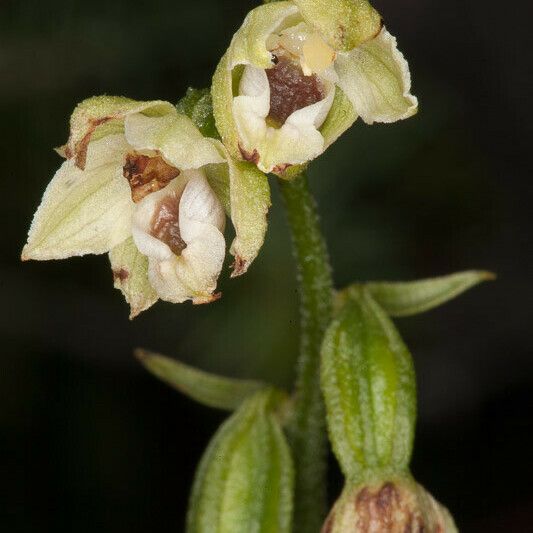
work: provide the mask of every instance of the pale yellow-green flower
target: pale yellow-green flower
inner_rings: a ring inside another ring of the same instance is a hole
[[[252,165],[232,161],[220,141],[204,137],[188,117],[178,113],[172,104],[160,101],[138,102],[124,98],[103,96],[86,100],[76,108],[71,118],[71,132],[67,144],[58,151],[67,158],[48,186],[32,223],[22,255],[23,260],[61,259],[77,255],[109,253],[116,287],[122,291],[131,308],[132,317],[149,307],[159,299],[177,303],[192,299],[193,303],[207,303],[219,297],[215,291],[226,253],[224,233],[226,212],[231,216],[236,234],[231,250],[235,258],[234,275],[243,273],[256,256],[263,242],[269,201],[269,191],[265,176]]]
[[[392,122],[412,116],[417,111],[417,99],[410,94],[411,81],[407,62],[397,48],[395,39],[383,26],[379,14],[364,0],[297,0],[269,3],[251,11],[234,37],[214,76],[212,91],[216,124],[224,142],[233,157],[253,162],[263,171],[284,175],[289,167],[304,165],[319,155],[341,135],[360,116],[368,124],[375,122]]]

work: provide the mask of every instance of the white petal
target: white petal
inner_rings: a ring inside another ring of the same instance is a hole
[[[196,236],[196,223],[212,225],[217,228],[220,232],[224,232],[225,222],[225,213],[221,203],[211,188],[203,172],[195,171],[188,171],[184,177],[188,180],[181,197],[179,208],[179,218],[180,232],[183,239],[186,243],[191,242]]]
[[[183,283],[182,278],[178,275],[179,263],[179,258],[175,256],[165,261],[159,261],[153,258],[149,258],[149,265],[148,274],[151,285],[162,300],[168,301],[174,303],[180,303],[184,302],[190,298],[190,291],[187,285]]]
[[[225,217],[223,207],[214,193],[210,188],[203,172],[189,171],[183,173],[162,190],[149,195],[137,204],[133,221],[132,233],[135,242],[140,251],[149,257],[149,280],[159,297],[167,301],[178,303],[190,299],[198,304],[212,300],[218,277],[222,268],[225,254],[225,243],[222,231],[224,227]],[[176,256],[167,245],[150,234],[152,218],[159,203],[171,193],[180,199],[179,208],[179,222],[180,234],[186,245],[180,256]]]
[[[174,112],[158,117],[151,117],[138,113],[127,116],[125,120],[125,134],[129,143],[137,150],[155,150],[161,153],[168,163],[181,170],[190,169],[197,169],[207,164],[224,162],[218,152],[208,140],[201,133],[189,118],[184,115]]]
[[[64,162],[46,189],[41,203],[34,217],[22,255],[23,259],[34,259],[41,260],[66,258],[74,255],[97,254],[106,252],[123,241],[130,235],[131,217],[133,206],[129,185],[122,175],[123,157],[128,148],[123,135],[112,135],[91,143],[88,148],[86,170],[82,171],[75,164],[74,159]]]
[[[131,232],[135,243],[140,252],[147,256],[161,261],[170,259],[174,255],[168,245],[151,235],[151,229],[152,219],[156,209],[161,201],[169,195],[175,195],[178,197],[182,194],[188,179],[182,174],[173,180],[164,188],[159,191],[149,194],[135,206],[132,222]]]
[[[251,66],[247,66],[244,71],[239,88],[240,95],[234,98],[233,103],[233,111],[239,137],[241,141],[241,148],[252,154],[257,144],[267,135],[267,127],[265,119],[268,115],[270,107],[270,88],[267,76],[265,70]]]
[[[153,258],[149,259],[149,277],[151,284],[161,299],[176,303],[191,299],[196,303],[204,303],[212,300],[220,272],[222,268],[225,255],[225,243],[223,235],[216,227],[198,222],[196,224],[202,226],[202,231],[197,232],[194,240],[188,243],[180,256],[173,256],[169,260],[161,261]]]
[[[331,108],[333,102],[335,90],[333,86],[330,86],[326,97],[322,100],[292,113],[287,119],[285,124],[289,124],[295,128],[299,128],[305,125],[314,126],[317,130],[323,124]]]
[[[270,104],[270,90],[267,76],[263,69],[247,66],[244,72],[240,87],[242,94],[234,99],[234,114],[243,150],[249,159],[259,158],[257,165],[262,171],[267,173],[287,165],[302,164],[320,155],[324,149],[324,139],[318,130],[324,121],[331,108],[334,97],[334,86],[326,81],[328,91],[327,96],[321,101],[296,111],[290,115],[283,126],[278,129],[266,125],[266,119]]]
[[[339,85],[352,103],[356,111],[366,123],[371,124],[375,122],[392,122],[409,117],[416,113],[418,104],[416,97],[410,94],[411,82],[408,64],[404,57],[397,48],[396,39],[384,27],[378,36],[347,53],[338,53],[335,67],[339,76]]]

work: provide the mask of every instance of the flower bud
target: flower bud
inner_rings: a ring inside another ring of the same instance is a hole
[[[392,533],[424,533],[455,533],[457,529],[450,514],[447,509],[436,501],[426,490],[411,479],[406,477],[353,486],[347,485],[326,520],[322,529],[322,533],[360,533],[369,532]]]
[[[209,445],[198,468],[192,492],[187,520],[187,533],[208,533],[219,532],[248,533],[252,531],[270,531],[278,533],[287,533],[291,532],[293,489],[293,468],[290,452],[275,412],[279,402],[279,394],[271,389],[256,394],[244,402],[241,406],[220,428]]]
[[[264,172],[273,172],[284,177],[297,173],[301,166],[318,156],[344,132],[360,115],[366,123],[391,122],[410,116],[416,112],[417,100],[410,93],[410,77],[407,63],[396,47],[396,40],[382,27],[380,17],[366,0],[297,0],[270,3],[252,10],[234,37],[214,76],[212,89],[214,114],[218,131],[233,157],[253,162]]]
[[[411,356],[391,321],[366,290],[361,287],[346,304],[327,330],[322,347],[321,384],[325,400],[329,433],[333,448],[345,477],[353,483],[384,473],[397,475],[407,471],[413,444],[416,405],[415,378]]]

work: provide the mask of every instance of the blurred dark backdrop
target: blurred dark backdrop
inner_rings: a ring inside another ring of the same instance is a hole
[[[207,87],[215,65],[253,1],[207,0],[200,2],[113,0],[0,0],[0,151],[3,170],[0,286],[3,303],[0,323],[3,351],[0,378],[0,447],[2,466],[1,528],[11,532],[49,531],[112,532],[181,531],[188,490],[199,454],[225,415],[195,405],[146,374],[131,356],[132,348],[143,345],[209,370],[236,376],[259,377],[289,387],[297,345],[297,305],[289,243],[276,187],[266,246],[247,276],[234,281],[222,280],[223,300],[211,306],[159,304],[131,323],[121,295],[111,287],[111,274],[106,256],[21,265],[18,258],[33,213],[60,160],[51,148],[66,141],[68,117],[77,101],[101,93],[177,101],[188,85]],[[533,515],[532,460],[533,436],[532,247],[531,122],[532,118],[531,11],[527,2],[406,0],[394,2],[375,1],[409,61],[421,110],[415,118],[393,125],[368,127],[359,122],[312,167],[311,178],[321,209],[339,287],[355,279],[410,279],[477,267],[495,270],[500,278],[431,313],[397,322],[417,361],[420,411],[413,467],[416,477],[452,510],[462,531],[530,531]],[[332,497],[340,488],[340,476],[332,470]]]

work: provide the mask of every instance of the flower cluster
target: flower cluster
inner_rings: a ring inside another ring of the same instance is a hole
[[[325,151],[359,116],[366,124],[403,120],[417,112],[417,99],[411,93],[409,66],[369,0],[289,0],[268,2],[249,13],[217,67],[210,90],[190,90],[176,106],[161,100],[141,102],[122,97],[96,96],[79,104],[72,114],[68,142],[56,151],[65,159],[45,191],[30,228],[22,259],[45,260],[108,252],[115,284],[130,305],[132,318],[158,301],[208,303],[218,299],[217,284],[228,251],[233,256],[232,277],[245,273],[258,254],[265,239],[270,198],[267,173],[289,180],[301,174],[307,164]],[[293,519],[299,531],[318,531],[324,513],[321,508],[323,482],[321,404],[323,399],[329,438],[346,483],[321,530],[325,533],[356,531],[458,531],[449,512],[415,481],[409,469],[415,433],[416,383],[413,360],[390,317],[420,313],[444,302],[492,275],[474,271],[409,283],[357,283],[338,292],[333,306],[333,285],[314,206],[302,179],[282,185],[300,266],[302,297],[302,348],[297,389],[293,397],[266,383],[215,376],[156,354],[138,351],[139,360],[157,377],[205,405],[234,412],[214,436],[197,471],[189,507],[187,530],[195,533],[267,531],[291,533]],[[226,246],[228,218],[234,234],[230,247]],[[290,423],[293,438],[288,440],[284,428]]]
[[[274,173],[288,179],[298,174],[304,165],[322,153],[360,116],[366,123],[391,122],[411,116],[417,110],[417,99],[411,95],[408,65],[375,10],[364,0],[352,1],[297,0],[268,3],[251,11],[235,35],[214,76],[212,88],[212,111],[217,126],[211,138],[203,135],[190,118],[165,101],[139,102],[120,97],[93,97],[79,104],[72,115],[70,136],[66,145],[57,151],[66,159],[50,183],[33,220],[21,258],[39,260],[60,259],[75,255],[109,253],[116,287],[122,290],[134,316],[151,306],[158,299],[175,302],[207,303],[219,298],[215,288],[227,254],[224,235],[226,214],[232,219],[235,236],[229,251],[234,257],[232,276],[243,274],[260,251],[266,230],[270,195],[266,173]]]

